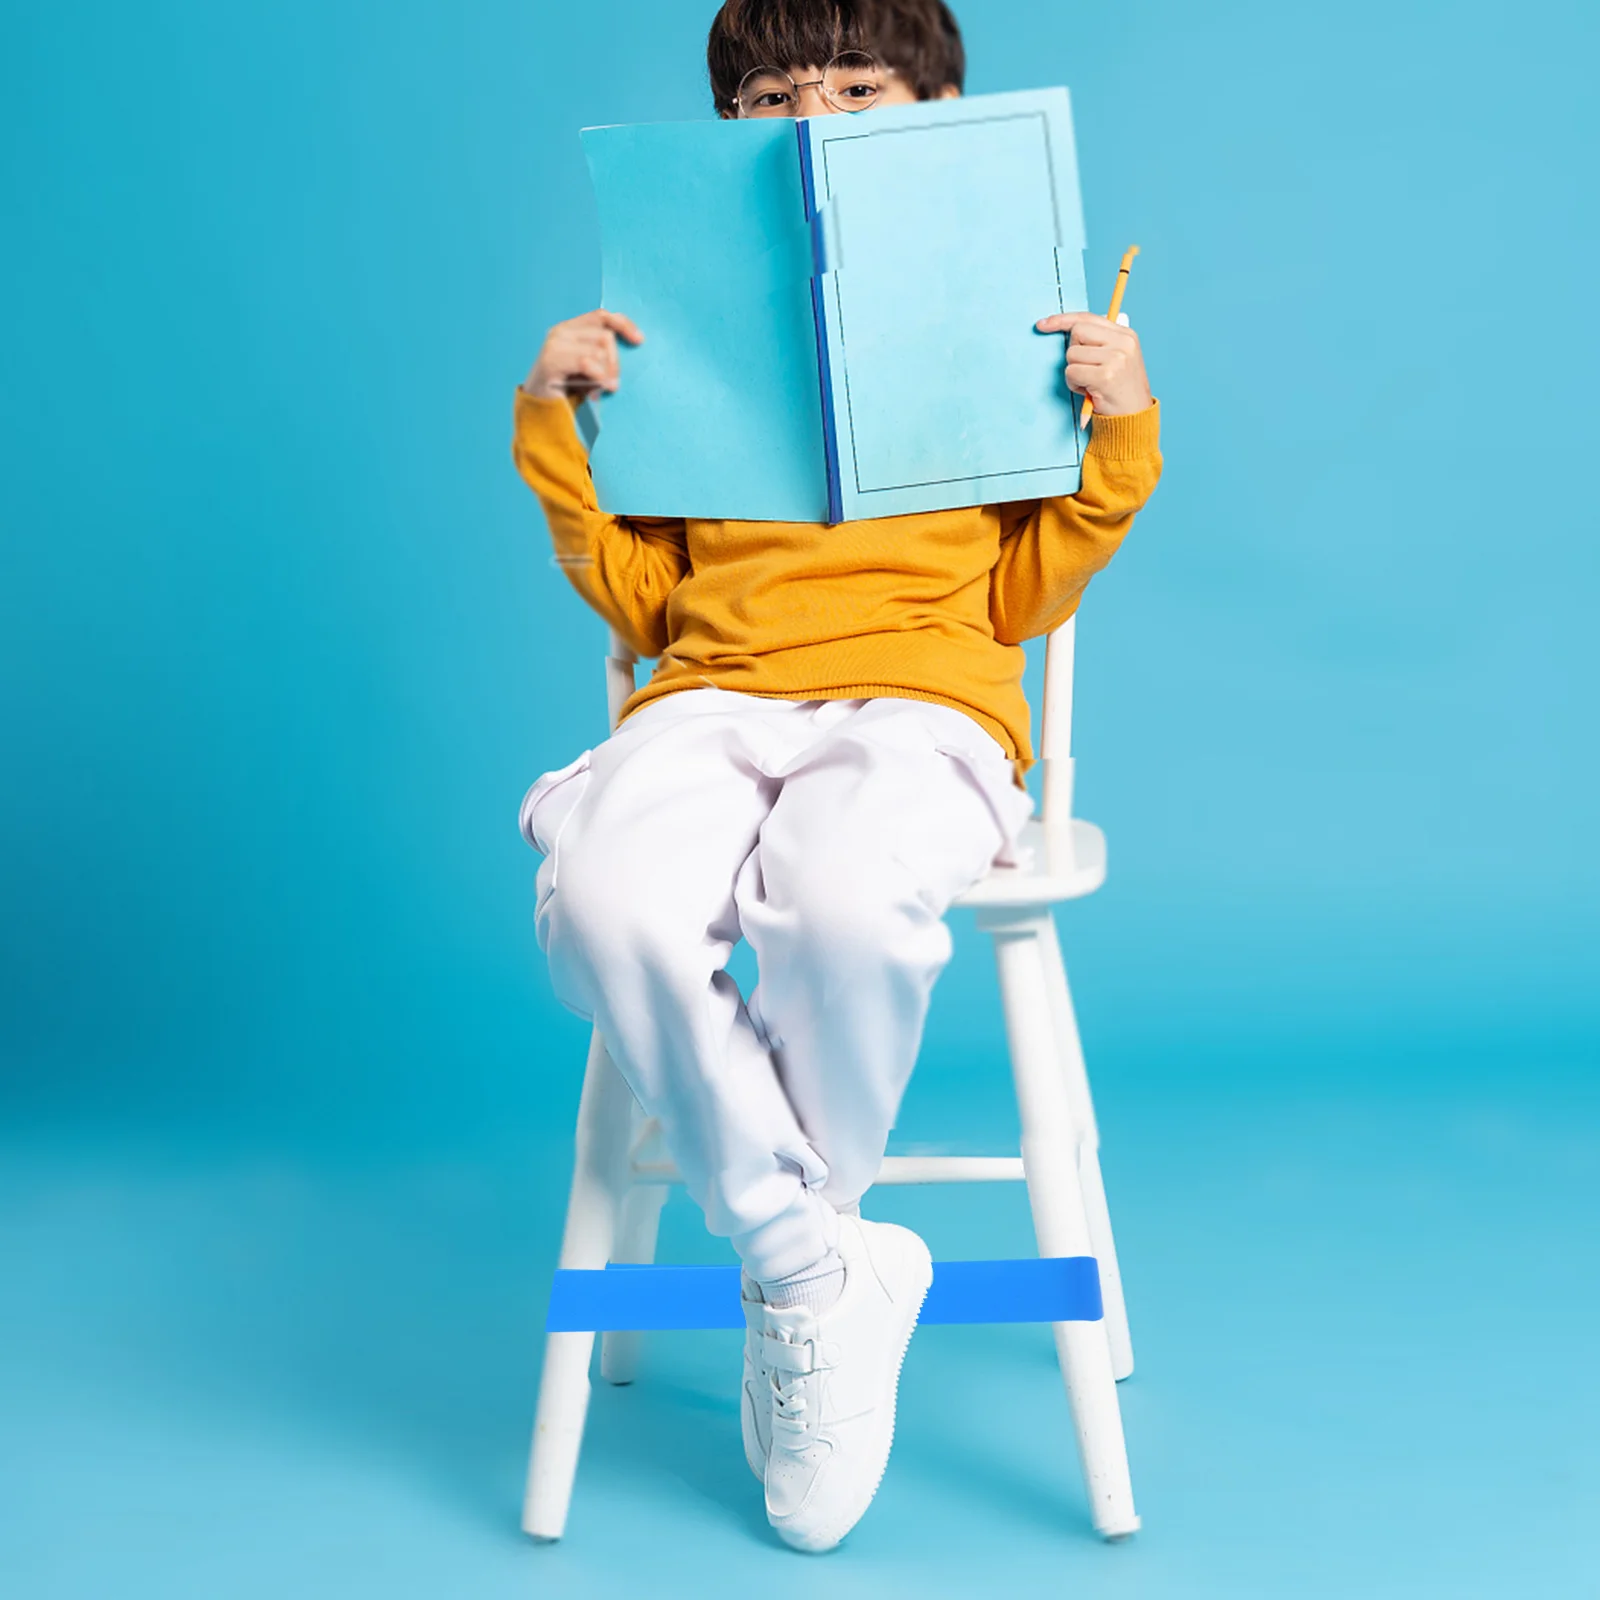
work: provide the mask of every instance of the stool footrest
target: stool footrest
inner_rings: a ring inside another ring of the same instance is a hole
[[[874,1185],[906,1185],[915,1184],[1026,1181],[1021,1157],[955,1156],[902,1156],[885,1158]],[[664,1160],[635,1160],[631,1167],[632,1178],[642,1182],[676,1184],[683,1181],[674,1163]]]
[[[740,1297],[740,1269],[736,1266],[613,1265],[601,1270],[559,1270],[555,1273],[546,1324],[546,1332],[735,1328],[745,1326]],[[1094,1256],[935,1263],[933,1282],[920,1318],[922,1324],[1098,1321],[1103,1317],[1098,1266]]]

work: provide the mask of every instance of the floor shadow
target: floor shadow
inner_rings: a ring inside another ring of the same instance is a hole
[[[744,1456],[736,1392],[737,1370],[730,1374],[729,1395],[717,1395],[665,1373],[652,1374],[647,1367],[635,1383],[617,1389],[600,1383],[591,1404],[589,1433],[584,1446],[589,1462],[625,1462],[630,1473],[674,1479],[725,1517],[729,1525],[767,1546],[778,1543],[767,1522],[762,1488],[749,1469]]]

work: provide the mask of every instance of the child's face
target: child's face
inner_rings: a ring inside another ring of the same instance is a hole
[[[848,54],[822,66],[792,65],[783,70],[755,69],[741,83],[736,108],[724,116],[753,118],[800,117],[855,113],[877,107],[915,103],[917,96],[909,82],[897,72],[864,55]],[[938,97],[947,99],[959,93],[954,86],[947,86]]]

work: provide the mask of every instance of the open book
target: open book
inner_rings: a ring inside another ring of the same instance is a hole
[[[601,507],[617,514],[826,523],[1073,493],[1078,488],[1082,441],[1063,374],[1063,337],[1035,332],[1037,318],[1087,306],[1082,257],[1084,238],[1068,93],[1055,89],[925,102],[853,115],[603,127],[583,131],[603,234],[602,304],[635,319],[647,340],[623,351],[621,390],[579,409]]]

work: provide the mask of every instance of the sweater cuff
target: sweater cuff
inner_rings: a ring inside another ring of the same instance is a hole
[[[511,455],[521,476],[550,511],[552,505],[571,509],[594,510],[596,506],[586,450],[567,397],[544,398],[531,395],[519,387],[514,398],[514,435]]]
[[[514,392],[514,427],[518,443],[535,439],[547,443],[558,440],[565,444],[578,439],[575,418],[576,402],[562,396],[554,397],[535,396],[519,385]]]
[[[1104,459],[1125,461],[1144,459],[1155,455],[1159,449],[1160,401],[1153,401],[1149,407],[1134,413],[1104,416],[1094,412],[1091,418],[1089,452]]]

